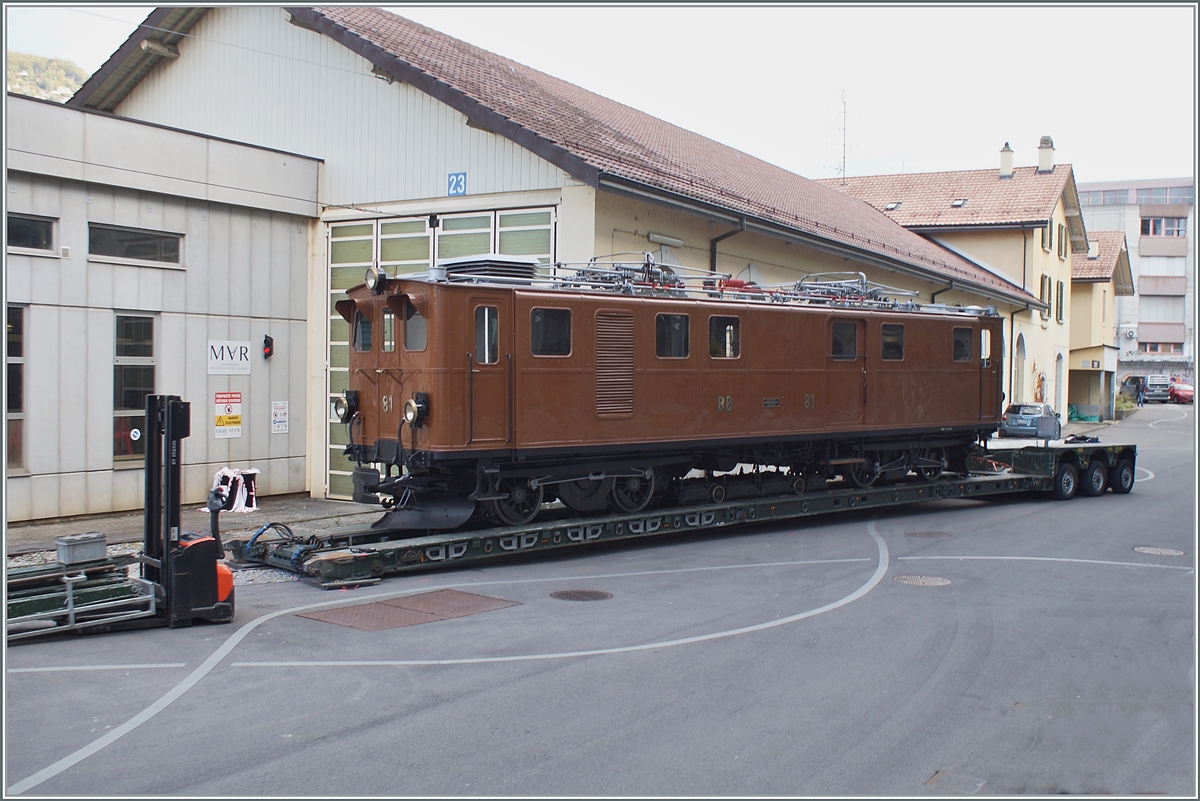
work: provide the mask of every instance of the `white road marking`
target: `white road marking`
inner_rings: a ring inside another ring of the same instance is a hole
[[[1179,410],[1183,412],[1180,417],[1164,418],[1166,419],[1157,420],[1149,424],[1148,427],[1157,430],[1158,423],[1167,422],[1174,422],[1187,419],[1187,414],[1186,410]]]
[[[297,606],[262,615],[239,628],[202,663],[177,685],[144,710],[98,739],[23,780],[8,787],[8,794],[19,795],[56,776],[106,747],[146,722],[184,694],[215,668],[247,635],[262,624],[279,617],[313,609],[389,597],[400,597],[433,589],[464,588],[540,583],[552,581],[584,581],[605,578],[623,578],[680,573],[783,566],[868,561],[868,557],[855,559],[817,560],[679,569],[547,578],[452,583],[435,587],[427,585],[402,591],[379,592]],[[734,630],[657,644],[620,649],[605,649],[594,653],[612,653],[696,642],[769,628],[793,622],[838,608],[862,597],[881,581],[888,568],[888,551],[872,520],[868,524],[868,532],[876,542],[878,554],[878,566],[871,578],[859,589],[839,601],[796,615]],[[452,664],[458,660],[446,660],[426,664]],[[527,658],[551,658],[553,655],[535,655]],[[512,661],[511,657],[489,661]],[[356,664],[352,662],[340,662],[341,666]],[[576,656],[594,652],[576,652]],[[557,658],[565,658],[571,654],[562,654]]]
[[[1148,475],[1139,481],[1143,482],[1152,480],[1155,478],[1155,474],[1150,470],[1139,465],[1134,469],[1143,471]]]
[[[94,671],[147,669],[180,668],[185,667],[187,663],[146,663],[142,664],[108,665],[76,666],[57,666],[14,668],[8,668],[6,673],[26,673],[72,671]]]
[[[1187,571],[1191,571],[1193,567],[1187,566],[1166,565],[1143,563],[1136,563],[1068,558],[1036,557],[1006,556],[943,556],[914,556],[898,557],[897,560],[955,560],[959,561],[976,560],[1057,562],[1147,568],[1171,569]]]

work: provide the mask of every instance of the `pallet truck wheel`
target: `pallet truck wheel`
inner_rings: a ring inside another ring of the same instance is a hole
[[[1109,477],[1109,484],[1113,492],[1119,494],[1125,494],[1131,491],[1134,484],[1135,476],[1134,466],[1130,460],[1126,459],[1121,459],[1113,469]]]
[[[1071,498],[1075,495],[1078,483],[1078,471],[1071,463],[1062,463],[1055,475],[1053,490],[1055,499],[1066,500]]]
[[[1108,485],[1108,471],[1103,462],[1096,460],[1091,462],[1080,477],[1080,489],[1087,497],[1097,497],[1104,493]]]

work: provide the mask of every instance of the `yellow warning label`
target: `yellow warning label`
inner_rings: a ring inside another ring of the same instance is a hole
[[[217,415],[215,418],[215,423],[216,427],[241,426],[241,415]]]

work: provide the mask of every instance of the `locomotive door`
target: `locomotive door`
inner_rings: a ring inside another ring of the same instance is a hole
[[[469,444],[502,446],[511,441],[511,371],[513,324],[511,295],[497,294],[472,296],[468,303],[471,337],[471,349],[466,356],[468,370],[467,383],[468,432],[467,440]]]
[[[858,319],[840,319],[832,318],[826,333],[827,339],[826,389],[827,421],[835,426],[862,423],[867,389],[867,373],[865,341],[865,321]]]
[[[993,331],[985,326],[980,331],[980,348],[979,353],[980,379],[979,420],[994,420],[999,418],[1001,402],[1000,395],[1000,360],[993,355],[993,349],[1000,350],[999,331],[995,332],[997,341],[993,342]]]

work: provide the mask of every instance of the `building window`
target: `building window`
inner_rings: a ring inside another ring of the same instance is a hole
[[[710,321],[710,358],[740,358],[740,318],[724,316],[711,316]]]
[[[835,359],[846,360],[857,358],[857,325],[853,323],[841,322],[835,322],[832,326],[831,357]]]
[[[533,308],[531,312],[531,353],[537,356],[568,356],[571,351],[571,312],[567,309]]]
[[[145,454],[145,413],[146,397],[155,391],[154,317],[117,314],[116,319],[114,373],[114,459],[118,461],[141,460]]]
[[[1187,218],[1141,218],[1141,236],[1149,236],[1184,237],[1186,233]]]
[[[904,326],[899,324],[885,324],[881,324],[881,359],[886,360],[902,360],[904,356]]]
[[[1181,343],[1165,343],[1141,342],[1139,345],[1139,351],[1143,353],[1160,354],[1179,354],[1183,352],[1183,347]]]
[[[480,364],[493,364],[498,362],[498,311],[496,307],[480,306],[475,308],[475,361]]]
[[[7,248],[12,249],[34,251],[45,253],[52,253],[54,249],[54,233],[55,221],[51,219],[28,216],[9,213],[7,217]]]
[[[1058,323],[1063,323],[1065,319],[1065,283],[1058,280],[1055,303],[1055,318]]]
[[[1179,186],[1177,187],[1159,187],[1136,190],[1137,203],[1146,205],[1159,204],[1191,204],[1194,200],[1194,186]]]
[[[1066,230],[1064,225],[1060,224],[1058,227],[1058,256],[1060,260],[1066,260],[1068,253],[1068,240],[1066,234]]]
[[[956,362],[968,362],[972,360],[972,329],[963,327],[955,327],[953,330],[953,360]]]
[[[89,254],[94,255],[180,265],[181,235],[136,229],[124,229],[90,224],[89,229]]]
[[[689,329],[690,319],[688,315],[679,315],[657,314],[656,319],[656,355],[660,358],[687,358],[689,354]]]
[[[1102,190],[1101,205],[1123,205],[1128,204],[1128,189],[1122,189],[1120,190]]]
[[[1042,275],[1039,291],[1039,299],[1047,305],[1047,309],[1040,312],[1043,319],[1048,319],[1050,315],[1050,310],[1049,308],[1052,304],[1052,289],[1053,283],[1051,277],[1046,275]]]
[[[6,319],[7,339],[6,364],[7,370],[7,467],[8,472],[20,471],[24,468],[23,454],[24,412],[24,316],[25,308],[20,306],[8,306]]]

